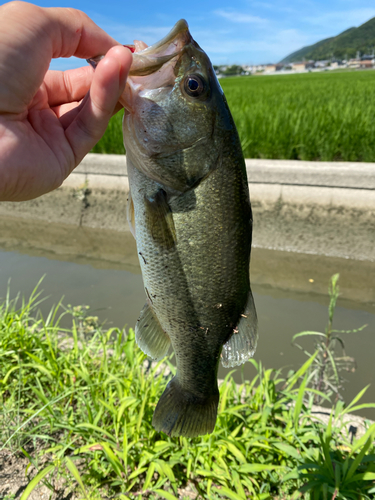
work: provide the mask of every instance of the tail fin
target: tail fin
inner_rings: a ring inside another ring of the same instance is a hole
[[[198,397],[180,386],[178,379],[175,376],[168,384],[157,405],[154,414],[152,423],[156,430],[164,432],[170,436],[196,437],[200,435],[211,433],[214,429],[216,421],[219,397],[219,393],[210,396],[204,399]]]

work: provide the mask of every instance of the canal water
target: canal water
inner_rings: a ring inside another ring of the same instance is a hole
[[[365,385],[371,384],[361,402],[375,402],[375,262],[370,262],[276,251],[267,249],[253,248],[251,264],[251,278],[259,322],[259,341],[255,359],[261,361],[265,367],[292,369],[298,368],[306,358],[300,350],[291,344],[292,336],[301,331],[324,331],[328,318],[328,284],[330,276],[340,272],[340,296],[334,317],[334,328],[338,330],[352,330],[368,324],[363,331],[355,333],[343,333],[347,355],[356,359],[356,372],[344,374],[347,381],[344,397],[348,403]],[[90,314],[96,315],[109,326],[133,327],[145,302],[145,297],[135,244],[131,233],[119,233],[111,231],[52,224],[42,221],[27,221],[14,218],[0,219],[0,297],[4,297],[10,280],[11,295],[15,296],[19,292],[27,298],[43,275],[44,278],[40,287],[47,299],[41,307],[44,314],[63,297],[63,304],[90,305]],[[248,363],[236,371],[235,377],[238,382],[253,376],[256,370]],[[375,409],[362,410],[360,414],[375,421]],[[219,377],[223,378],[228,371],[220,367]]]

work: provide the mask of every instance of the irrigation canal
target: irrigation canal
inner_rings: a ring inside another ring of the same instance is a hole
[[[333,326],[339,330],[355,329],[365,324],[367,328],[361,332],[350,334],[342,334],[345,340],[347,354],[354,357],[357,363],[356,372],[346,374],[345,400],[350,401],[366,384],[371,384],[362,402],[375,402],[374,339],[375,333],[375,262],[253,248],[251,268],[251,278],[259,320],[260,337],[255,359],[260,360],[267,367],[278,368],[282,367],[297,368],[305,359],[303,353],[291,344],[292,335],[304,330],[323,331],[327,322],[328,282],[331,275],[340,272],[340,295]],[[12,297],[18,292],[27,298],[40,278],[45,275],[41,287],[44,296],[49,296],[40,308],[45,313],[64,296],[64,304],[86,304],[91,306],[90,314],[97,316],[109,326],[134,326],[145,300],[135,243],[129,232],[120,232],[39,221],[5,217],[0,219],[0,298],[5,296],[9,279]],[[255,372],[253,366],[248,363],[242,368],[237,369],[235,377],[238,382],[243,378],[251,378]],[[361,412],[363,416],[375,420],[375,409]],[[221,379],[228,372],[221,367],[219,373]]]

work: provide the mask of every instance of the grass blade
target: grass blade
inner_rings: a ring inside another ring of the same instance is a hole
[[[45,476],[55,469],[55,465],[51,464],[50,464],[37,474],[30,482],[27,486],[22,495],[20,499],[21,500],[27,500],[27,499],[32,492],[44,478]]]
[[[66,465],[69,470],[79,485],[85,498],[88,499],[87,493],[78,470],[72,460],[68,457],[65,458]]]

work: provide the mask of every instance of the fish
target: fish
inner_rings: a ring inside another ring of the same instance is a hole
[[[185,20],[179,20],[166,37],[150,47],[139,41],[132,47],[133,60],[125,90],[120,101],[124,107],[123,132],[129,182],[128,221],[136,242],[146,296],[146,303],[135,326],[136,341],[141,350],[153,360],[163,360],[172,346],[176,361],[176,374],[169,382],[155,408],[152,423],[155,429],[170,436],[195,437],[213,432],[217,418],[219,395],[217,376],[219,361],[225,367],[233,367],[244,363],[254,355],[258,339],[257,316],[250,284],[249,271],[253,222],[245,163],[238,134],[224,94],[208,57],[193,38]]]

